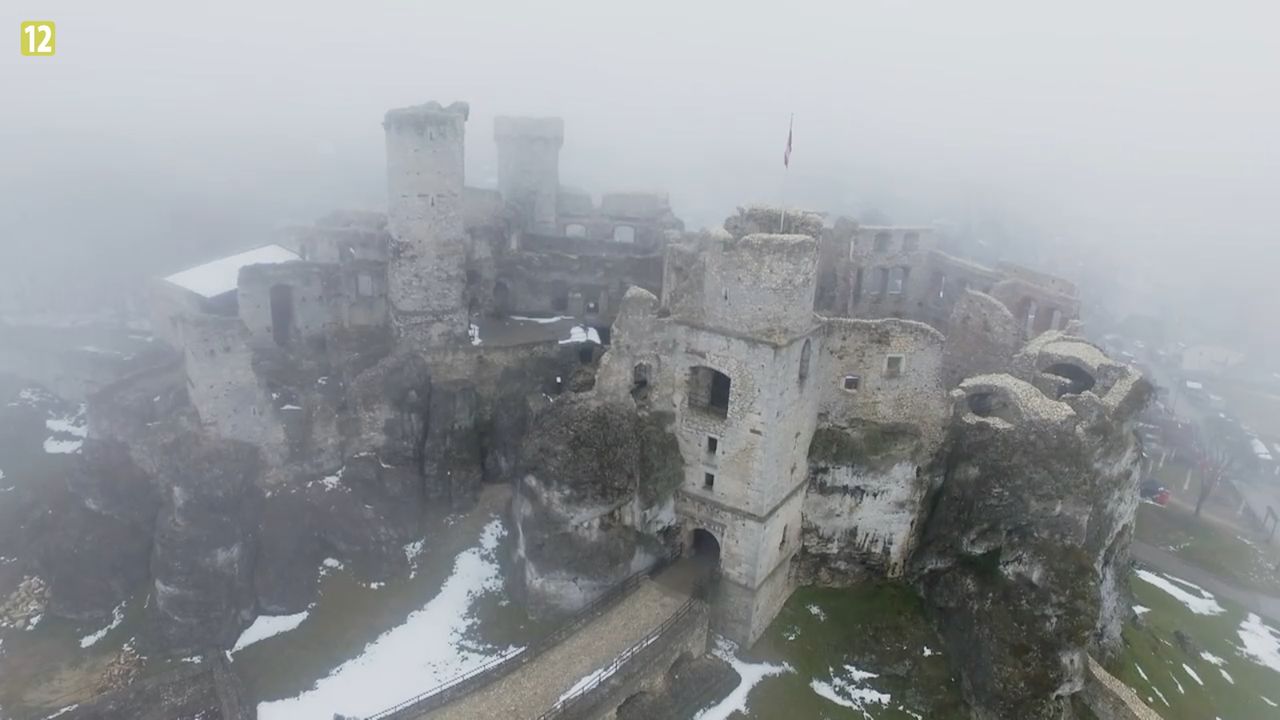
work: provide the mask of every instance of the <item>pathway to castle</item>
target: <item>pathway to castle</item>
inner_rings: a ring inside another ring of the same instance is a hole
[[[688,591],[681,587],[671,587],[660,578],[656,580],[646,579],[632,592],[566,639],[515,671],[442,707],[421,714],[404,716],[434,720],[467,720],[478,718],[534,719],[551,709],[581,681],[609,665],[624,652],[641,641],[676,613],[689,599]]]

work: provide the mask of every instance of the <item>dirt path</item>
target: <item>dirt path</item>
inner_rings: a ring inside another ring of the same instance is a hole
[[[1166,551],[1142,542],[1134,540],[1132,547],[1132,556],[1145,564],[1201,586],[1206,590],[1218,596],[1228,598],[1274,623],[1280,623],[1280,599],[1231,584],[1216,576],[1198,567],[1189,564]]]

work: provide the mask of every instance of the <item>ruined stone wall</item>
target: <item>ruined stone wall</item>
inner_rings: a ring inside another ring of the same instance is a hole
[[[891,317],[911,319],[921,319],[921,309],[928,298],[929,258],[936,242],[931,227],[860,226],[854,235],[850,250],[851,289],[847,314],[852,317],[875,319]]]
[[[965,290],[963,295],[954,305],[949,322],[943,363],[944,367],[943,376],[946,387],[951,388],[967,377],[983,374],[1006,372],[1019,346],[1022,334],[1017,322],[1004,304],[989,295],[972,290]]]
[[[284,310],[293,320],[288,334],[288,343],[313,342],[324,337],[331,324],[333,315],[332,308],[340,291],[334,266],[308,262],[295,262],[279,264],[254,265],[241,268],[237,292],[240,319],[248,331],[251,342],[263,345],[275,342],[276,330],[273,326],[273,293],[278,293],[277,288],[286,288],[292,310]]]
[[[856,221],[842,217],[837,219],[832,227],[824,228],[819,242],[818,285],[814,309],[821,314],[831,316],[843,316],[848,314],[853,285],[852,261],[854,237],[858,227]]]
[[[611,323],[624,294],[632,285],[656,292],[660,292],[663,269],[661,256],[625,256],[569,255],[557,253],[537,253],[520,251],[506,254],[497,259],[494,298],[494,312],[510,315],[561,315],[579,317],[594,324],[607,325]]]
[[[149,316],[153,335],[173,348],[181,348],[181,333],[180,324],[182,316],[204,312],[204,299],[195,293],[172,284],[162,279],[152,279],[148,285],[149,303]]]
[[[444,109],[437,102],[389,111],[385,119],[388,178],[388,227],[392,238],[389,274],[389,296],[394,326],[406,342],[417,347],[451,341],[465,341],[468,326],[465,273],[469,246],[464,224],[464,125],[470,110],[465,103],[455,103]]]
[[[1019,277],[1011,277],[994,284],[989,294],[1002,302],[1011,312],[1018,324],[1023,339],[1028,340],[1050,330],[1064,330],[1071,321],[1079,318],[1079,300],[1073,295],[1067,295],[1056,292],[1051,288],[1035,284]]]
[[[666,232],[683,230],[684,224],[673,214],[667,195],[655,193],[614,193],[602,195],[600,206],[594,205],[588,193],[562,188],[559,195],[558,238],[553,247],[562,251],[592,253],[660,253]]]
[[[254,444],[267,450],[269,460],[281,461],[285,439],[283,428],[275,415],[275,404],[255,373],[249,334],[239,318],[204,315],[192,315],[182,320],[182,343],[189,396],[202,422],[222,437]]]
[[[556,117],[533,118],[499,116],[494,121],[494,135],[498,149],[498,190],[506,202],[519,207],[522,217],[521,227],[533,232],[554,233],[557,227],[556,216],[559,187],[559,154],[564,138],[563,120]]]
[[[936,436],[940,431],[948,406],[943,388],[942,369],[944,338],[938,331],[922,323],[903,320],[862,320],[833,318],[825,320],[821,382],[823,386],[819,411],[824,414],[826,423],[838,426],[848,426],[857,422],[887,425],[907,425],[919,428],[924,435]],[[856,388],[846,388],[846,378],[856,378]],[[891,366],[893,357],[901,360]]]
[[[294,242],[302,259],[311,262],[335,264],[355,260],[368,260],[386,262],[388,258],[388,247],[390,239],[386,231],[384,217],[382,229],[372,229],[361,227],[336,227],[321,225],[310,226],[296,230]]]
[[[803,553],[798,571],[804,582],[841,585],[868,577],[901,576],[914,544],[929,482],[926,474],[941,441],[943,422],[949,406],[942,380],[943,339],[938,330],[914,321],[830,319],[826,321],[820,380],[820,425],[807,449],[808,484],[804,504]],[[890,358],[901,358],[891,369]]]

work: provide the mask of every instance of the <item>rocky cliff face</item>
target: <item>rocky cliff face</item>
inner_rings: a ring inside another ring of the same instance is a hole
[[[517,552],[529,601],[537,609],[576,610],[627,576],[672,553],[680,544],[674,529],[674,491],[683,478],[683,464],[675,436],[668,430],[669,416],[639,413],[634,406],[606,402],[590,395],[560,397],[540,410],[522,448],[519,478],[513,512],[516,520]]]
[[[1127,367],[1112,363],[1089,345],[1051,333],[1030,345],[1014,362],[1024,381],[1004,374],[967,379],[953,395],[954,415],[920,548],[912,573],[940,630],[976,718],[1070,718],[1069,697],[1082,688],[1089,650],[1104,650],[1118,639],[1124,577],[1135,506],[1139,448],[1128,424],[1149,396],[1149,386]]]
[[[917,523],[930,484],[924,470],[932,464],[939,442],[911,425],[892,426],[875,423],[859,423],[852,427],[820,427],[815,433],[809,449],[809,481],[803,511],[803,551],[797,558],[796,570],[801,584],[844,585],[871,577],[901,577],[918,533]]]

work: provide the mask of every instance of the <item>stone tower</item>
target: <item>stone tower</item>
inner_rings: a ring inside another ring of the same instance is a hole
[[[443,107],[433,101],[423,105],[390,110],[385,117],[388,183],[388,220],[392,243],[388,277],[392,320],[399,339],[415,346],[435,345],[467,338],[468,322],[466,288],[467,239],[463,217],[464,159],[465,123],[469,114],[468,104],[459,102]]]
[[[792,591],[791,560],[801,550],[802,510],[808,473],[807,453],[815,430],[823,385],[820,364],[824,335],[813,309],[821,219],[809,213],[788,213],[786,235],[775,234],[782,218],[776,209],[750,209],[725,223],[725,230],[668,245],[662,302],[640,289],[629,292],[614,327],[614,340],[596,382],[603,393],[617,393],[619,402],[630,402],[639,383],[651,411],[671,414],[684,465],[684,480],[676,495],[675,509],[693,554],[717,561],[720,575],[712,600],[713,620],[719,631],[738,642],[752,643],[761,635]]]
[[[559,153],[563,143],[563,120],[555,117],[540,118],[497,117],[495,121],[495,138],[498,149],[499,173],[498,181],[500,193],[507,202],[516,205],[522,209],[525,230],[545,234],[558,234],[557,217],[557,206],[559,191]]]

